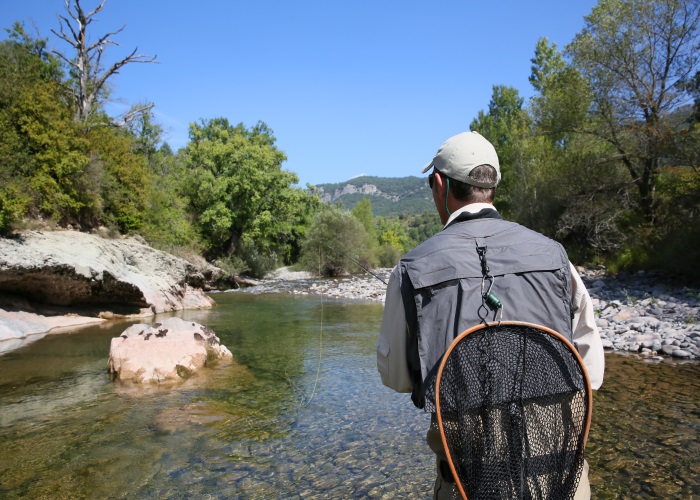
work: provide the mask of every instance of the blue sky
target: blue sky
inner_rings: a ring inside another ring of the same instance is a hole
[[[250,127],[261,119],[274,131],[278,146],[289,158],[282,167],[297,173],[301,185],[344,181],[361,174],[389,177],[417,175],[447,137],[468,129],[470,122],[488,105],[493,85],[514,85],[526,99],[533,94],[528,78],[536,41],[543,35],[563,49],[584,26],[584,18],[596,4],[595,0],[481,1],[434,0],[430,2],[383,0],[343,2],[319,1],[130,0],[109,0],[90,26],[93,39],[127,25],[113,40],[117,42],[105,55],[110,60],[124,57],[132,50],[156,56],[159,63],[126,65],[112,80],[110,114],[117,114],[138,102],[154,102],[156,117],[165,130],[166,139],[175,150],[187,144],[189,123],[221,116]],[[57,14],[65,14],[63,0],[2,0],[1,28],[9,28],[14,21],[23,21],[30,33],[49,39],[49,46],[68,54],[70,47],[49,31],[58,27]],[[81,0],[85,11],[94,9],[99,0]]]

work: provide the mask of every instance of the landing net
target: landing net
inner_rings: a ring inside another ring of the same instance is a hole
[[[437,378],[436,393],[436,410],[443,441],[458,488],[465,499],[573,499],[582,469],[591,412],[591,393],[587,373],[575,348],[563,337],[554,331],[531,324],[515,322],[503,322],[495,325],[480,325],[461,334],[452,344],[444,356]]]

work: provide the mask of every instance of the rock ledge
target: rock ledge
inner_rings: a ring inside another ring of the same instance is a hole
[[[107,239],[94,235],[72,231],[31,231],[8,238],[0,238],[0,355],[39,338],[55,327],[92,323],[97,318],[109,319],[132,316],[146,316],[169,311],[210,308],[216,303],[202,291],[208,279],[196,267],[185,260],[152,248],[138,238]]]

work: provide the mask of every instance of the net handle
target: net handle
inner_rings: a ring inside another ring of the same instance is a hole
[[[592,416],[592,391],[589,376],[586,368],[580,355],[574,345],[562,335],[554,330],[543,326],[528,322],[514,321],[502,321],[495,323],[481,323],[459,334],[452,342],[444,354],[438,370],[436,383],[435,396],[436,414],[442,442],[453,477],[461,495],[464,500],[468,499],[457,473],[446,439],[440,406],[440,386],[444,367],[448,358],[452,351],[463,338],[471,334],[486,328],[503,325],[516,326],[521,326],[539,330],[555,337],[564,343],[573,354],[578,363],[584,378],[587,396],[586,420],[584,429],[583,444],[584,449],[587,442]]]

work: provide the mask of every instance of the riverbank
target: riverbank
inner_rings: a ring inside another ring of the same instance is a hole
[[[577,268],[590,294],[596,311],[596,320],[604,347],[609,350],[635,354],[654,360],[700,360],[700,289],[677,286],[660,274],[651,272],[623,273],[616,275],[606,274],[604,270],[592,270]],[[289,293],[297,295],[318,295],[331,299],[384,301],[386,285],[376,278],[368,274],[332,279],[316,279],[309,273],[291,272],[286,268],[281,268],[246,289],[246,293]],[[387,282],[392,269],[385,268],[372,271],[383,280]]]
[[[165,312],[213,307],[216,303],[203,292],[210,284],[222,280],[222,271],[204,263],[198,266],[182,259],[151,247],[138,237],[106,238],[76,231],[29,231],[0,238],[0,354],[14,350],[51,333],[114,319],[146,317]]]

